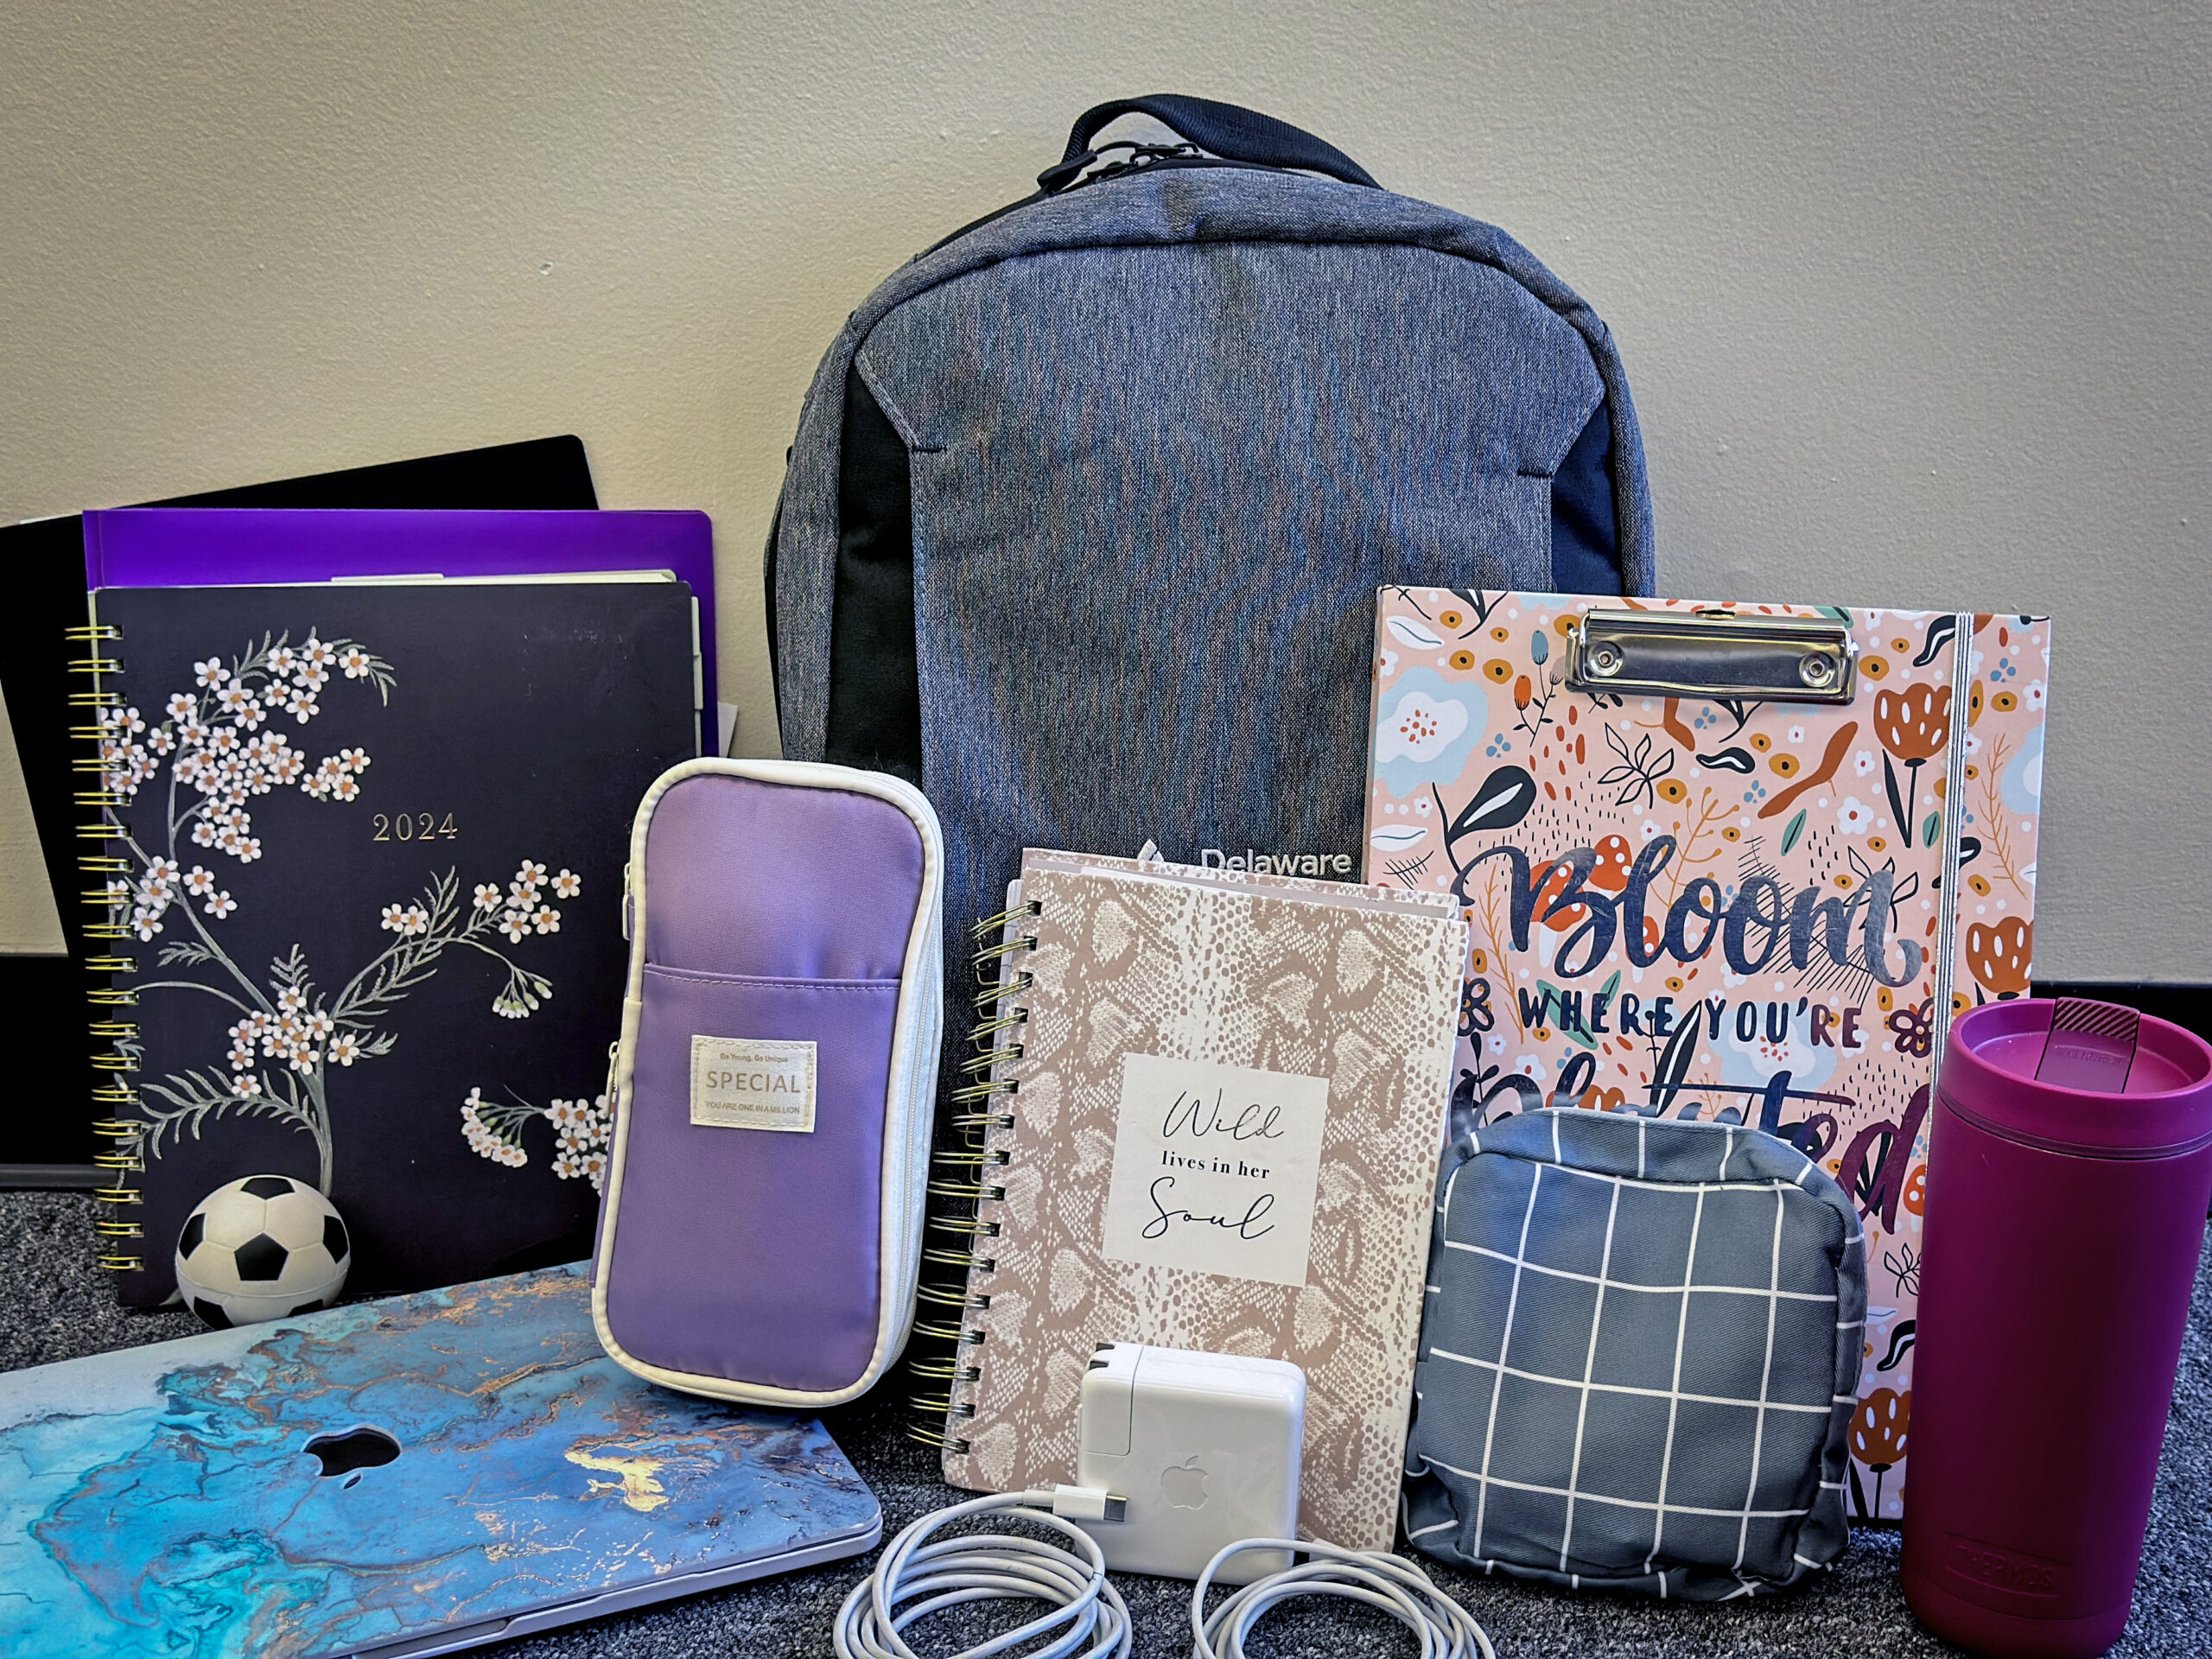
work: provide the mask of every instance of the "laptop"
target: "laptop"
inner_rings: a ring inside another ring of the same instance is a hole
[[[579,1264],[328,1311],[0,1375],[0,1650],[17,1659],[185,1652],[203,1659],[269,1655],[420,1659],[861,1553],[880,1539],[880,1506],[818,1421],[701,1400],[645,1383],[607,1359],[592,1330],[586,1268]]]

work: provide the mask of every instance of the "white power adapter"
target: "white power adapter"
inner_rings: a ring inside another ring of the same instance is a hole
[[[1299,1365],[1282,1361],[1111,1342],[1096,1350],[1080,1389],[1077,1484],[1124,1499],[1120,1519],[1077,1519],[1112,1568],[1195,1580],[1218,1551],[1243,1539],[1293,1539],[1298,1507],[1306,1378]],[[1289,1552],[1252,1550],[1231,1558],[1215,1576],[1218,1582],[1242,1585],[1291,1566]]]
[[[887,1546],[841,1605],[833,1632],[838,1659],[880,1659],[913,1653],[900,1632],[925,1615],[977,1599],[1023,1598],[1047,1609],[1027,1624],[953,1657],[975,1659],[1030,1640],[1046,1643],[1033,1651],[1128,1659],[1134,1642],[1128,1606],[1107,1574],[1109,1567],[1195,1580],[1191,1602],[1193,1659],[1239,1659],[1253,1625],[1283,1600],[1313,1594],[1353,1599],[1403,1623],[1434,1659],[1496,1659],[1482,1628],[1414,1564],[1385,1551],[1357,1552],[1314,1539],[1295,1541],[1306,1385],[1304,1371],[1287,1362],[1115,1343],[1095,1350],[1080,1392],[1077,1482],[982,1496],[913,1519]],[[970,1533],[931,1541],[942,1527],[999,1516],[1046,1534]],[[1207,1590],[1214,1584],[1246,1586],[1206,1610]]]

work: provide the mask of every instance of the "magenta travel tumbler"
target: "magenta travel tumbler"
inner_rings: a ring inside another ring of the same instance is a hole
[[[2120,1636],[2129,1609],[2212,1191],[2212,1046],[2179,1027],[2113,1005],[2069,999],[2010,1001],[1976,1007],[1953,1025],[1940,1077],[1929,1154],[1903,1554],[1903,1586],[1914,1612],[1937,1634],[1980,1653],[2018,1659],[2099,1655]]]

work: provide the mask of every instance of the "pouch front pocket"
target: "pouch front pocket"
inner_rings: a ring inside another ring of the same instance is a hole
[[[643,1007],[625,1114],[620,1182],[608,1195],[606,1321],[631,1358],[668,1370],[808,1393],[836,1392],[866,1373],[879,1342],[884,1136],[890,1061],[901,984],[898,980],[803,980],[700,973],[649,963],[643,968]]]

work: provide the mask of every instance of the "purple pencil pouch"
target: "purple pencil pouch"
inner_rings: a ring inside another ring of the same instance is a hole
[[[625,923],[632,946],[623,1022],[612,1075],[617,1116],[595,1252],[594,1323],[608,1355],[648,1381],[701,1395],[794,1410],[834,1406],[865,1392],[898,1357],[912,1323],[943,1011],[941,830],[920,791],[894,777],[826,764],[702,758],[671,768],[645,794],[632,829]]]

